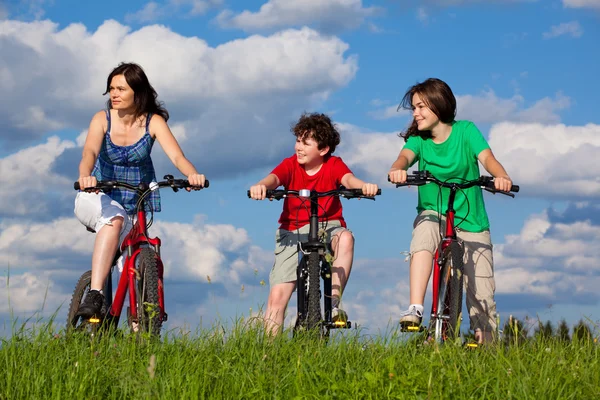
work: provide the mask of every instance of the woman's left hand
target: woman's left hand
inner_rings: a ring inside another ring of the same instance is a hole
[[[188,191],[194,190],[198,190],[204,187],[205,181],[205,176],[204,174],[200,174],[194,173],[196,174],[190,174],[187,178],[190,184],[190,185],[195,186],[191,188],[187,188]]]

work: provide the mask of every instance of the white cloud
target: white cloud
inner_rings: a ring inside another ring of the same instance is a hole
[[[217,22],[223,27],[239,28],[248,31],[258,31],[277,28],[308,25],[322,31],[331,33],[336,31],[356,28],[365,22],[366,18],[375,15],[379,10],[374,7],[363,7],[362,0],[331,0],[327,1],[315,0],[270,0],[262,5],[259,11],[253,12],[247,10],[235,15],[231,10],[222,11],[217,18]]]
[[[580,38],[583,34],[583,29],[578,21],[570,21],[572,22],[562,23],[551,27],[549,32],[544,32],[542,36],[544,39],[548,39],[555,38],[560,36],[567,35],[576,38]]]
[[[0,300],[0,315],[14,313],[16,316],[21,317],[21,322],[26,319],[43,310],[46,316],[55,312],[67,297],[66,293],[58,291],[54,283],[46,273],[38,274],[24,273],[19,275],[0,276],[0,292],[3,296]]]
[[[571,303],[578,297],[583,298],[590,296],[589,300],[598,301],[597,287],[600,282],[600,266],[593,262],[600,254],[600,250],[594,245],[600,238],[600,226],[594,225],[588,220],[570,222],[566,223],[552,222],[549,218],[547,212],[529,217],[520,233],[506,236],[504,243],[495,246],[494,260],[497,266],[496,277],[498,293],[540,295],[551,299],[558,304]]]
[[[181,13],[193,17],[205,14],[211,8],[219,6],[223,4],[223,0],[168,0],[161,4],[155,1],[151,1],[147,3],[139,10],[133,13],[129,13],[125,15],[125,21],[129,23],[144,23],[157,21],[164,18]]]
[[[152,1],[147,3],[139,10],[133,13],[128,13],[125,17],[125,21],[129,23],[134,22],[142,23],[156,21],[161,17],[163,10],[157,2]]]
[[[593,8],[600,9],[600,0],[563,0],[563,6],[567,8]]]
[[[493,123],[505,121],[526,122],[555,123],[560,121],[559,111],[569,108],[571,104],[571,99],[559,92],[552,98],[546,97],[537,101],[529,106],[525,106],[525,99],[520,95],[516,94],[510,98],[499,98],[494,91],[490,89],[476,95],[457,95],[457,118],[471,120],[477,124],[486,123]],[[375,119],[386,119],[410,116],[410,111],[402,109],[398,111],[396,105],[368,112],[368,115]]]
[[[537,101],[532,105],[528,107],[524,107],[525,101],[521,95],[515,95],[510,98],[501,98],[496,95],[494,91],[490,89],[479,95],[467,95],[457,96],[457,118],[471,120],[477,123],[494,123],[504,121],[552,123],[559,122],[560,118],[558,111],[568,108],[571,102],[570,98],[559,93],[556,94],[554,99],[546,97]]]
[[[4,158],[0,159],[0,185],[2,189],[0,193],[0,216],[26,216],[31,218],[51,212],[55,212],[66,204],[56,205],[57,202],[64,202],[68,198],[65,189],[72,188],[72,180],[52,172],[52,165],[65,150],[75,147],[75,143],[65,140],[61,140],[57,137],[51,137],[45,143],[19,151]],[[73,165],[73,170],[76,175],[77,165]],[[68,193],[73,200],[73,189]]]
[[[281,31],[269,36],[254,35],[212,47],[199,38],[181,36],[162,26],[148,26],[136,31],[114,21],[107,21],[91,33],[82,24],[71,24],[61,30],[51,21],[32,22],[0,21],[0,36],[9,39],[0,41],[0,51],[4,56],[0,61],[0,89],[5,95],[0,98],[0,117],[6,124],[1,140],[14,146],[40,139],[51,129],[60,127],[82,129],[87,126],[92,115],[105,104],[103,94],[107,75],[121,60],[141,63],[172,116],[171,125],[186,137],[186,155],[204,171],[219,176],[237,174],[251,164],[258,168],[278,161],[291,150],[289,124],[311,105],[318,105],[334,91],[344,87],[357,73],[356,57],[345,55],[349,46],[337,37],[325,36],[309,28]],[[33,118],[23,119],[23,110],[29,110]],[[265,148],[261,143],[267,136],[271,146]],[[224,168],[223,158],[235,161]],[[158,169],[165,159],[158,156]],[[75,86],[78,90],[66,89]]]
[[[505,167],[515,183],[521,185],[523,193],[551,198],[582,199],[598,198],[600,194],[600,165],[597,161],[597,156],[600,152],[600,125],[590,124],[583,126],[576,126],[533,124],[522,124],[505,122],[492,126],[488,141],[496,156]]]

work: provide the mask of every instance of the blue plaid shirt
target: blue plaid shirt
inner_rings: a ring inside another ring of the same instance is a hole
[[[106,110],[108,128],[103,141],[101,149],[91,174],[99,180],[115,180],[137,186],[140,182],[149,183],[156,180],[154,167],[150,155],[154,141],[149,132],[149,123],[153,114],[148,114],[146,124],[146,131],[143,137],[137,142],[129,146],[118,146],[113,143],[110,137],[111,122],[110,111]],[[121,204],[129,215],[134,214],[137,200],[139,196],[135,192],[125,189],[115,189],[107,193],[111,198]],[[159,191],[153,191],[146,199],[145,211],[150,211],[150,204],[153,211],[157,212],[161,211],[161,205]]]

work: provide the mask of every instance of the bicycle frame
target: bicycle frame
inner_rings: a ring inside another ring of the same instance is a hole
[[[352,324],[348,321],[334,323],[331,316],[332,310],[332,273],[330,263],[325,259],[325,255],[327,248],[326,244],[319,240],[319,209],[318,198],[330,196],[339,196],[349,198],[355,198],[360,197],[374,200],[374,197],[368,197],[363,195],[361,189],[348,189],[342,187],[326,192],[318,192],[306,189],[300,190],[267,190],[266,197],[279,200],[284,197],[289,196],[295,196],[307,199],[311,202],[310,208],[308,241],[298,243],[297,291],[298,299],[298,316],[297,323],[307,317],[303,313],[308,314],[308,310],[303,310],[306,292],[304,285],[305,279],[308,275],[308,262],[304,261],[314,253],[318,253],[318,260],[320,268],[319,275],[323,281],[324,303],[324,317],[320,324],[321,328],[326,328],[326,335],[330,329],[341,328],[350,328]],[[377,195],[382,194],[379,188]],[[249,198],[251,197],[249,190],[247,193]]]
[[[448,203],[448,207],[445,216],[446,221],[445,224],[445,234],[435,252],[433,263],[433,268],[432,285],[433,289],[432,294],[432,308],[431,312],[432,316],[437,315],[437,305],[439,298],[439,281],[441,268],[446,259],[444,252],[451,242],[457,240],[456,230],[454,225],[455,215],[455,211],[453,207],[457,188],[451,188]]]
[[[460,309],[456,310],[451,306],[444,306],[445,309],[439,309],[440,300],[445,302],[449,287],[442,280],[442,270],[448,261],[449,251],[452,243],[459,243],[457,236],[455,224],[455,213],[454,204],[456,193],[460,190],[480,185],[484,190],[494,193],[499,193],[514,197],[512,193],[500,191],[495,188],[492,177],[482,176],[477,179],[460,183],[441,181],[433,176],[427,171],[418,171],[413,175],[407,175],[406,183],[397,183],[396,187],[413,185],[420,186],[430,182],[436,183],[440,188],[444,187],[450,189],[445,217],[445,230],[433,258],[432,299],[432,305],[429,326],[434,328],[435,340],[445,340],[444,336],[447,326],[444,328],[444,321],[453,320],[450,324],[457,323],[451,316],[446,314],[446,308],[451,307],[455,313],[453,316],[460,315]],[[449,273],[457,278],[460,283],[460,294],[453,299],[458,299],[458,307],[462,309],[462,274],[462,262],[459,257],[460,268],[456,266],[453,260]],[[519,192],[519,186],[513,185],[509,191],[513,192]],[[406,330],[421,330],[420,327],[409,326]],[[462,256],[464,250],[460,249],[458,255]]]
[[[136,267],[135,262],[140,253],[143,243],[152,246],[157,255],[157,261],[159,277],[159,301],[160,317],[162,321],[167,321],[167,314],[165,310],[164,296],[163,277],[164,268],[160,255],[161,240],[157,237],[152,238],[148,237],[145,211],[140,209],[137,213],[137,220],[129,233],[128,233],[120,247],[121,253],[126,255],[122,271],[115,294],[105,318],[118,325],[126,294],[129,294],[129,298],[130,316],[137,318],[137,300],[136,275],[140,273]],[[107,289],[106,293],[111,295],[106,297],[107,300],[112,299],[112,279],[110,275],[107,278]]]
[[[117,251],[104,285],[105,301],[104,310],[106,310],[100,318],[92,317],[88,321],[93,324],[104,322],[114,325],[118,325],[125,301],[125,296],[129,295],[129,320],[130,326],[134,327],[133,323],[139,323],[138,318],[144,310],[139,310],[146,295],[145,290],[137,287],[136,283],[144,279],[140,274],[145,274],[147,270],[141,270],[141,264],[148,256],[152,266],[149,273],[154,274],[153,282],[157,285],[147,293],[153,293],[152,304],[158,307],[158,314],[154,314],[154,318],[162,322],[167,321],[167,314],[165,310],[165,303],[163,279],[164,267],[160,254],[161,240],[157,237],[148,237],[148,223],[145,205],[146,197],[152,192],[160,188],[171,187],[175,192],[182,188],[200,189],[200,187],[193,187],[187,180],[173,179],[173,175],[165,175],[165,181],[148,184],[142,183],[136,186],[121,182],[112,181],[98,182],[95,188],[87,188],[86,191],[110,190],[119,187],[137,192],[139,196],[136,206],[136,220]],[[112,272],[121,256],[124,256],[123,269],[113,299],[112,282]],[[209,181],[205,179],[204,188],[209,187]],[[75,182],[74,189],[79,190],[79,183]],[[69,324],[77,324],[70,319]],[[78,309],[70,310],[73,314]],[[76,307],[80,305],[71,303]]]
[[[318,197],[318,193],[312,190],[309,197],[310,205],[310,212],[308,242],[298,242],[297,292],[298,312],[300,318],[302,313],[308,310],[301,310],[304,300],[305,292],[303,284],[308,272],[308,262],[303,263],[304,255],[313,252],[318,252],[321,269],[320,274],[323,281],[324,315],[323,326],[328,329],[340,327],[351,327],[350,320],[343,324],[334,324],[331,317],[332,309],[332,277],[331,265],[325,258],[325,254],[327,250],[327,245],[319,240],[318,233],[319,229],[318,210],[319,212]]]

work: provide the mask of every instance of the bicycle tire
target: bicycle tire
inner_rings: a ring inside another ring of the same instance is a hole
[[[320,326],[322,320],[320,298],[320,257],[318,252],[312,252],[308,254],[308,259],[307,263],[308,269],[308,307],[307,320],[306,322],[308,331]]]
[[[442,311],[445,318],[436,326],[441,328],[441,332],[436,332],[436,338],[444,341],[456,339],[460,332],[460,326],[463,292],[464,268],[463,256],[465,252],[459,242],[453,241],[449,245],[444,268],[442,272],[440,285],[445,285],[444,295],[440,297],[438,305],[438,311]]]
[[[306,263],[307,261],[307,257],[302,257],[298,266],[297,275],[297,317],[294,329],[294,333],[299,330],[307,330],[306,317],[308,310],[308,286],[307,275],[308,271]]]
[[[149,248],[142,248],[138,257],[138,266],[139,274],[136,275],[137,282],[137,323],[139,324],[137,332],[141,332],[148,333],[152,336],[159,337],[162,326],[162,314],[159,301],[159,285],[158,262],[158,257],[155,251]],[[133,332],[136,332],[133,326],[130,326]]]
[[[85,296],[88,293],[91,286],[91,279],[92,271],[88,270],[83,274],[80,277],[76,285],[71,299],[67,319],[67,331],[69,332],[80,329],[82,328],[85,322],[81,317],[76,315]]]

